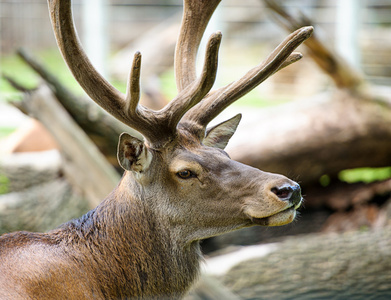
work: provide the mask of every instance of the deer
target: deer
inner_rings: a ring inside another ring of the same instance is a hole
[[[142,139],[123,132],[119,137],[117,157],[124,173],[116,188],[96,207],[82,216],[45,233],[21,232],[8,233],[0,237],[0,299],[180,299],[185,295],[198,276],[202,255],[200,247],[201,240],[245,227],[256,226],[281,226],[293,221],[303,200],[299,184],[282,175],[265,172],[231,159],[224,149],[235,131],[241,118],[240,114],[209,128],[209,123],[227,107],[279,70],[300,59],[302,55],[294,50],[311,35],[313,27],[304,27],[292,33],[259,65],[255,67],[238,80],[218,89],[212,90],[217,72],[218,52],[222,37],[221,31],[213,33],[207,42],[204,63],[199,76],[196,71],[196,58],[201,39],[208,23],[220,0],[184,0],[182,21],[175,51],[174,69],[178,95],[160,110],[152,110],[139,103],[141,91],[140,86],[141,53],[134,54],[125,95],[118,91],[97,72],[85,54],[74,27],[70,0],[48,0],[51,20],[59,49],[71,72],[88,95],[106,111],[142,135]]]

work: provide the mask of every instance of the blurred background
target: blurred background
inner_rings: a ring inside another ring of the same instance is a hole
[[[175,43],[182,10],[181,1],[177,0],[157,1],[112,1],[108,0],[90,1],[74,0],[74,17],[79,36],[90,57],[99,70],[118,83],[119,89],[127,75],[133,48],[143,52],[143,64],[154,65],[154,73],[144,69],[145,76],[160,76],[171,78],[173,56],[171,50],[165,50]],[[366,79],[375,84],[386,85],[390,83],[390,65],[388,56],[390,45],[390,4],[388,0],[359,1],[303,0],[301,1],[279,1],[292,13],[302,12],[310,18],[316,27],[316,31],[330,47],[363,72]],[[224,35],[220,66],[219,79],[222,83],[229,82],[236,72],[245,72],[280,42],[285,34],[261,0],[251,0],[241,1],[229,0],[222,2],[215,14],[206,35],[216,30],[222,30]],[[30,84],[34,84],[34,77],[15,56],[15,51],[22,46],[47,62],[47,67],[56,70],[57,75],[64,79],[64,83],[72,87],[72,80],[63,75],[63,64],[59,57],[51,26],[45,1],[11,1],[1,0],[1,61],[3,70],[12,75],[23,71],[27,73],[25,81]],[[283,94],[289,99],[315,93],[327,87],[327,80],[306,60],[285,74],[268,81],[278,81],[278,88],[263,85],[276,85],[265,81],[258,93]],[[7,84],[2,81],[2,99],[9,93]],[[153,35],[161,51],[151,48],[154,42],[146,38]],[[162,84],[168,98],[176,92]],[[296,73],[300,71],[307,72],[312,76],[302,76]],[[166,52],[158,56],[155,52]],[[308,80],[315,81],[308,85]]]
[[[306,200],[299,218],[292,224],[278,228],[249,228],[204,241],[202,250],[211,258],[206,273],[215,279],[202,280],[199,289],[228,292],[232,299],[357,299],[372,295],[377,299],[385,299],[391,295],[391,266],[390,229],[391,201],[391,0],[224,0],[215,12],[203,39],[218,29],[223,33],[216,88],[236,80],[262,61],[289,33],[302,26],[313,25],[316,33],[298,49],[305,56],[300,61],[278,72],[229,108],[220,118],[243,112],[244,118],[227,149],[232,158],[265,170],[287,175],[301,184]],[[49,18],[46,0],[0,0],[0,65],[2,76],[0,80],[0,233],[19,230],[46,231],[82,214],[97,205],[117,183],[122,173],[116,162],[116,146],[119,134],[127,129],[100,110],[83,92],[66,67],[57,48]],[[73,0],[74,20],[81,42],[96,68],[123,93],[134,52],[140,51],[143,56],[141,80],[143,104],[154,109],[160,108],[176,95],[173,66],[175,45],[183,9],[181,0]],[[204,41],[198,59],[201,65],[203,60]],[[201,299],[196,291],[190,297]]]

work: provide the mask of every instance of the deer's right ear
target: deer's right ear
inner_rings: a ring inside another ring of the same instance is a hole
[[[202,143],[206,146],[212,147],[219,148],[224,150],[227,145],[229,140],[235,132],[238,125],[241,119],[241,113],[232,118],[213,127],[207,130],[206,135]]]
[[[142,172],[148,168],[152,159],[152,155],[145,146],[144,142],[126,133],[121,133],[119,140],[117,155],[118,160],[120,165],[124,170],[138,172]]]

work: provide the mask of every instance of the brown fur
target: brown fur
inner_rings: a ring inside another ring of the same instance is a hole
[[[288,213],[289,217],[279,213],[292,206],[291,201],[279,199],[272,191],[272,187],[296,184],[283,176],[266,173],[231,160],[223,150],[204,146],[190,133],[182,129],[178,131],[178,139],[160,150],[150,149],[140,141],[127,135],[121,136],[119,151],[129,151],[129,161],[121,154],[123,164],[128,168],[117,188],[96,208],[80,218],[69,222],[47,233],[35,233],[23,232],[7,234],[0,237],[0,299],[123,299],[129,298],[146,299],[177,299],[184,295],[197,276],[200,257],[199,240],[243,227],[262,223],[259,218],[266,218],[268,225],[282,225],[294,219],[294,213]],[[189,170],[196,175],[184,180],[177,175],[183,170]],[[136,165],[128,162],[133,160],[140,161]]]
[[[183,22],[177,50],[176,61],[176,72],[180,94],[164,108],[156,112],[138,105],[141,54],[135,53],[126,96],[119,92],[94,69],[82,49],[73,26],[70,0],[49,0],[49,9],[55,34],[61,53],[77,80],[91,98],[119,120],[139,131],[146,139],[145,143],[124,132],[119,138],[118,161],[126,171],[117,188],[96,208],[79,219],[71,221],[48,233],[30,233],[22,232],[0,236],[0,299],[176,299],[184,295],[197,275],[200,257],[199,240],[255,224],[283,225],[292,221],[302,200],[298,184],[283,176],[264,172],[231,160],[223,150],[239,123],[239,115],[206,131],[207,124],[239,95],[245,94],[279,68],[287,58],[291,64],[298,56],[288,59],[290,54],[313,30],[298,30],[284,42],[285,46],[268,58],[270,62],[256,72],[251,71],[238,81],[219,91],[210,93],[217,72],[217,55],[222,33],[214,33],[207,44],[204,68],[199,79],[195,78],[195,58],[204,28],[220,0],[200,1],[185,1]],[[246,81],[252,83],[244,87]]]
[[[148,299],[166,297],[172,299],[181,296],[197,275],[199,250],[197,243],[181,251],[173,245],[164,223],[160,223],[140,199],[127,199],[123,201],[125,196],[120,184],[118,188],[96,208],[79,219],[71,221],[48,233],[34,233],[22,232],[3,235],[0,239],[0,299],[63,299],[61,295],[65,295],[70,299],[123,299],[132,295],[142,295]]]

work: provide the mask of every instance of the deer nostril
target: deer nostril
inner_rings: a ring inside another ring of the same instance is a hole
[[[281,187],[273,187],[271,190],[274,194],[282,200],[284,201],[288,201],[292,202],[293,206],[299,204],[302,198],[301,194],[301,190],[300,186],[297,184],[292,186],[290,185],[285,185]]]
[[[277,188],[279,187],[273,187],[271,190],[276,196],[283,200],[289,200],[290,197],[293,191],[292,187],[288,186],[284,186],[284,187]]]

